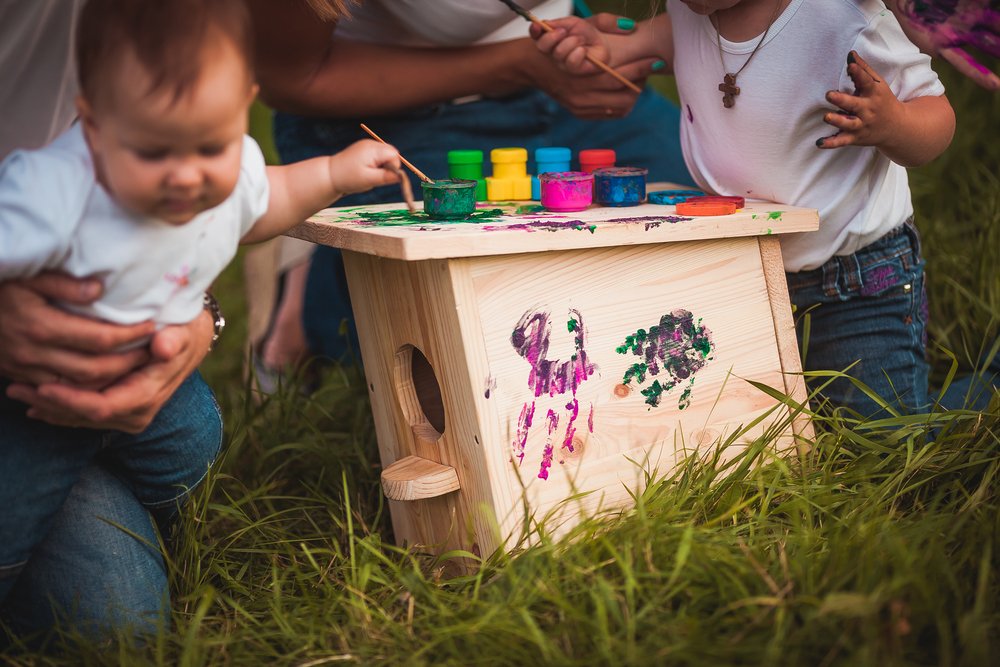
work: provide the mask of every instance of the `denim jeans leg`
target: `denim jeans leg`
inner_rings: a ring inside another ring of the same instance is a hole
[[[34,549],[48,533],[56,516],[84,468],[88,465],[104,442],[104,432],[92,430],[60,427],[26,417],[26,406],[3,395],[4,384],[0,382],[0,455],[4,461],[0,479],[0,561],[0,604],[4,601]]]
[[[154,517],[166,538],[181,505],[204,478],[220,452],[223,434],[221,413],[212,392],[196,370],[178,388],[161,409],[150,425],[140,434],[112,433],[109,445],[99,453],[102,463],[130,486],[136,498]]]
[[[888,405],[905,413],[923,412],[928,406],[928,364],[926,358],[926,328],[927,304],[922,260],[915,228],[907,223],[852,255],[836,256],[817,269],[787,275],[791,299],[796,308],[797,331],[806,371],[845,371],[868,387]],[[834,381],[822,391],[833,407],[847,407],[864,417],[887,416],[882,407],[846,378]],[[810,337],[807,345],[803,338],[806,318],[810,319]],[[825,382],[825,378],[812,378],[809,383],[813,388]]]
[[[2,614],[17,632],[25,634],[47,631],[58,621],[67,622],[75,629],[94,639],[110,636],[116,630],[128,629],[136,635],[150,633],[167,622],[168,602],[167,574],[150,514],[137,500],[130,487],[95,462],[86,468],[57,515],[46,537],[38,544],[3,605]]]

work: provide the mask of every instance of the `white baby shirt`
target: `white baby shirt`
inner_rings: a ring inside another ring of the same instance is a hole
[[[906,169],[892,162],[873,147],[852,146],[821,151],[815,140],[834,134],[837,129],[823,122],[823,114],[836,109],[824,99],[827,90],[853,91],[854,86],[846,72],[846,57],[853,48],[874,68],[900,100],[942,95],[945,90],[930,66],[930,59],[908,41],[895,18],[879,0],[793,0],[769,28],[765,40],[736,81],[741,90],[732,108],[724,108],[719,87],[725,72],[737,72],[757,46],[759,36],[739,44],[719,38],[708,17],[697,15],[678,0],[668,0],[675,50],[675,70],[681,102],[681,136],[686,165],[698,184],[711,192],[769,200],[820,210],[819,231],[780,236],[786,271],[814,269],[833,256],[853,253],[902,223],[912,212]]]
[[[240,175],[233,193],[219,205],[178,226],[123,210],[96,180],[91,157],[85,143],[81,126],[77,123],[48,146],[34,151],[16,151],[0,164],[0,281],[32,276],[46,270],[59,270],[76,277],[94,276],[104,282],[104,295],[89,307],[65,306],[76,313],[126,325],[152,319],[162,326],[190,322],[203,310],[203,294],[234,256],[240,239],[267,210],[269,191],[264,159],[258,146],[250,137],[244,137]]]

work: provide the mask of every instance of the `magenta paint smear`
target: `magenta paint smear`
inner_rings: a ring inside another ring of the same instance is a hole
[[[534,310],[526,311],[512,332],[510,340],[516,352],[530,364],[527,382],[536,399],[544,394],[550,396],[570,394],[572,398],[565,404],[566,428],[561,447],[570,452],[574,451],[573,439],[576,432],[575,423],[579,415],[579,403],[576,397],[577,387],[595,373],[597,366],[589,361],[585,348],[585,332],[582,317],[578,311],[571,309],[566,331],[574,336],[574,353],[565,361],[548,359],[548,353],[551,336],[550,313]],[[513,454],[519,463],[523,462],[526,444],[535,408],[535,400],[523,405],[516,436],[512,446]],[[561,416],[549,410],[554,419],[547,417],[548,436],[538,477],[546,480],[553,456],[552,433],[561,420]],[[592,421],[589,426],[592,432]]]
[[[525,222],[506,225],[485,224],[479,227],[487,231],[518,230],[530,232],[539,231],[556,232],[566,230],[586,230],[594,233],[598,226],[593,223],[586,223],[581,220],[567,220],[541,219],[535,218]],[[617,218],[605,220],[600,224],[643,224],[646,232],[665,223],[673,224],[693,220],[689,217],[677,216],[644,216]]]
[[[653,382],[640,390],[650,408],[659,406],[662,395],[682,383],[688,383],[678,400],[678,409],[689,407],[694,376],[709,361],[714,347],[710,330],[701,324],[701,318],[696,323],[691,311],[678,309],[661,317],[658,323],[629,335],[615,351],[620,354],[631,354],[640,358],[624,372],[622,383],[627,386],[634,380],[641,386],[649,378]]]
[[[1000,2],[996,0],[985,0],[962,2],[955,0],[903,0],[900,5],[907,17],[930,35],[931,39],[938,48],[957,48],[965,46],[972,46],[992,56],[1000,56]],[[976,65],[978,70],[988,74],[988,70],[966,54],[962,54],[965,58]]]

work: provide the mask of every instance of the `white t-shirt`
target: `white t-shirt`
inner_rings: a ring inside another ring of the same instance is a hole
[[[366,0],[351,9],[350,17],[337,22],[336,36],[351,40],[390,44],[408,47],[456,47],[505,41],[528,36],[529,22],[498,0]],[[572,0],[521,0],[518,4],[542,19],[552,19],[568,16],[572,10]]]
[[[74,29],[85,0],[0,0],[0,160],[15,148],[37,148],[67,129],[75,116],[74,100],[77,88],[74,64]]]
[[[244,136],[240,174],[234,191],[224,202],[180,226],[123,210],[95,179],[91,156],[86,146],[81,126],[76,124],[43,149],[13,152],[0,165],[0,281],[34,275],[44,270],[57,269],[76,277],[93,276],[102,280],[105,294],[89,307],[66,306],[74,312],[125,325],[152,319],[162,326],[190,322],[203,310],[203,294],[234,256],[240,239],[267,210],[269,191],[263,155],[253,139]]]
[[[725,69],[721,63],[717,32],[707,17],[696,14],[678,0],[668,0],[675,46],[675,70],[681,101],[681,139],[686,163],[697,184],[711,192],[770,200],[820,210],[819,231],[780,236],[786,271],[815,269],[833,256],[853,253],[902,223],[912,212],[906,169],[892,162],[873,147],[816,148],[815,141],[837,131],[822,120],[825,113],[836,109],[824,99],[827,90],[854,91],[854,86],[846,72],[846,57],[853,48],[881,75],[900,100],[943,95],[944,88],[930,66],[930,57],[920,53],[904,35],[896,19],[879,0],[793,0],[772,25],[754,58],[738,76],[739,93],[732,108],[724,108],[719,87],[725,72],[737,72],[758,43],[759,36],[740,44],[721,39]]]

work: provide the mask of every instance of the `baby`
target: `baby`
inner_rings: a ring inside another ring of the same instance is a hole
[[[103,298],[78,312],[122,324],[153,320],[160,326],[189,322],[203,312],[206,289],[233,257],[240,242],[262,241],[280,234],[340,197],[398,181],[399,159],[394,148],[372,141],[360,141],[337,154],[280,167],[266,167],[259,147],[246,135],[248,110],[257,90],[251,68],[252,31],[243,0],[89,0],[81,16],[76,43],[80,95],[77,102],[80,121],[46,148],[12,153],[0,166],[0,281],[30,276],[49,269],[103,280]],[[59,427],[28,417],[24,404],[0,397],[3,464],[20,473],[0,493],[0,599],[1,603],[85,466],[98,455],[130,486],[140,501],[162,522],[175,515],[177,504],[203,477],[222,444],[218,419],[208,423],[197,415],[216,414],[212,393],[196,372],[179,387],[148,428],[138,434]]]

